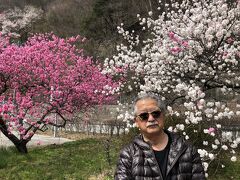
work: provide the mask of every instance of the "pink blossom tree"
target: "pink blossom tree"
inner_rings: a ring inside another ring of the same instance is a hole
[[[100,67],[93,62],[91,58],[83,55],[82,49],[78,49],[75,44],[83,40],[79,37],[72,37],[67,39],[63,39],[51,34],[38,34],[29,38],[27,42],[21,46],[9,43],[9,38],[1,36],[0,39],[0,131],[13,142],[19,152],[27,153],[26,145],[31,139],[35,132],[40,129],[45,125],[51,125],[59,127],[63,127],[66,123],[76,113],[84,111],[90,107],[104,103],[109,102],[113,100],[112,91],[116,86],[111,77],[106,74],[101,73]],[[52,114],[57,114],[61,119],[57,124],[53,121]]]
[[[194,137],[206,137],[202,140],[202,146],[199,150],[200,155],[203,160],[205,169],[207,172],[208,165],[215,160],[219,160],[222,152],[229,152],[231,161],[236,161],[235,150],[240,143],[240,138],[235,138],[231,132],[224,132],[221,125],[223,121],[228,121],[234,118],[239,118],[240,114],[240,106],[238,101],[240,90],[240,23],[240,1],[229,2],[222,0],[210,0],[192,1],[185,0],[181,1],[172,1],[171,5],[160,1],[161,5],[164,9],[159,8],[160,14],[157,19],[153,19],[152,11],[147,18],[138,16],[143,31],[147,32],[147,37],[143,40],[133,32],[125,31],[122,24],[118,29],[120,34],[122,34],[127,43],[117,46],[119,53],[112,58],[105,61],[106,72],[122,72],[122,76],[130,80],[125,82],[120,86],[130,91],[137,90],[141,93],[151,92],[161,95],[163,99],[168,102],[168,110],[170,115],[180,117],[184,120],[173,126],[169,127],[169,130],[182,132],[186,139],[190,139],[195,142]]]

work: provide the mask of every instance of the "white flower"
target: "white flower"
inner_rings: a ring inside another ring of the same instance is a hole
[[[220,143],[218,139],[215,139],[214,141],[216,145],[219,145]]]
[[[212,149],[217,149],[219,147],[217,145],[213,144],[212,145]]]
[[[225,150],[229,149],[228,148],[226,145],[222,145],[222,149]]]
[[[236,162],[237,160],[236,156],[232,156],[231,159],[231,161]]]
[[[129,128],[125,128],[125,132],[128,133],[129,132]]]
[[[177,124],[176,127],[178,129],[182,131],[183,131],[185,127],[184,124]]]
[[[208,155],[208,152],[204,149],[198,149],[198,154],[199,152],[200,157],[204,157]]]
[[[173,110],[171,106],[167,106],[167,109],[170,114],[173,114]]]
[[[227,141],[232,142],[233,133],[231,132],[223,132],[222,135],[222,141],[226,142]]]
[[[230,145],[232,148],[237,148],[238,146],[238,144],[236,143],[234,143]]]
[[[209,164],[206,162],[201,163],[203,164],[204,170],[206,172],[208,168]]]
[[[208,102],[207,105],[209,107],[213,107],[214,105],[214,103],[212,102]]]
[[[173,127],[171,125],[168,129],[168,131],[173,132]]]
[[[132,127],[135,127],[133,128],[137,127],[137,124],[136,123],[133,123]]]
[[[220,129],[221,128],[221,124],[217,124],[216,127]]]
[[[215,102],[216,107],[220,107],[221,103],[220,105],[220,102]]]
[[[123,118],[123,114],[121,114],[117,116],[117,119],[122,119]]]
[[[208,129],[204,129],[203,132],[206,134],[208,134],[209,130],[208,132]]]
[[[214,154],[210,153],[209,152],[209,156],[210,160],[213,160],[215,158]]]
[[[203,145],[208,145],[208,141],[203,141]]]

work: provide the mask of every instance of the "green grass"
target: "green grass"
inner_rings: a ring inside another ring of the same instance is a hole
[[[221,163],[217,164],[217,161],[214,165],[214,167],[210,168],[209,171],[210,176],[209,177],[210,180],[231,180],[229,179],[236,180],[240,180],[240,152],[238,152],[237,158],[238,158],[237,162],[232,162],[230,161],[230,157],[226,155],[223,155],[221,158]],[[221,167],[222,163],[225,167],[223,168]],[[219,168],[216,168],[217,167]]]
[[[15,151],[15,149],[3,150],[5,149],[0,149],[0,180],[11,179],[17,179],[21,180],[32,179],[36,180],[51,179],[87,179],[92,175],[96,175],[102,173],[105,169],[109,169],[109,165],[107,162],[103,144],[103,140],[91,139],[84,140],[68,143],[61,145],[54,145],[40,148],[30,149],[28,155],[22,155]],[[110,153],[113,154],[118,154],[116,153]]]
[[[26,155],[22,155],[16,152],[15,148],[5,149],[0,149],[0,179],[3,180],[26,180],[30,179],[37,180],[57,179],[62,180],[74,179],[79,180],[89,179],[89,177],[97,177],[94,179],[100,179],[100,174],[102,179],[107,180],[113,179],[113,173],[121,144],[123,143],[121,138],[111,139],[110,154],[110,166],[108,163],[106,153],[104,149],[104,139],[88,139],[62,144],[64,145],[54,145],[29,149],[29,153]],[[223,169],[221,168],[217,171],[211,170],[210,180],[215,180],[240,179],[240,159],[235,164],[228,161],[224,163],[226,167]]]

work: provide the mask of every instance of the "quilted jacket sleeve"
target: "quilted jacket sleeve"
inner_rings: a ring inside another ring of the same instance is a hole
[[[205,173],[199,153],[198,153],[196,148],[194,146],[192,150],[192,155],[193,159],[192,161],[193,165],[192,172],[192,180],[203,180],[207,179],[205,177]]]
[[[117,180],[128,180],[133,179],[132,176],[131,172],[132,166],[132,159],[131,150],[129,146],[125,146],[127,147],[123,148],[121,152],[118,160],[116,169],[114,179]]]

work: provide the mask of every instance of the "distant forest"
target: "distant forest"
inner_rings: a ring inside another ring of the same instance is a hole
[[[115,52],[115,48],[118,43],[122,41],[121,37],[117,32],[117,26],[123,23],[125,29],[131,31],[133,30],[140,33],[141,27],[138,22],[137,15],[138,13],[142,16],[147,16],[148,12],[152,10],[157,17],[157,8],[159,5],[158,0],[0,0],[0,12],[16,7],[23,8],[27,5],[31,5],[40,9],[44,12],[40,20],[34,23],[28,31],[26,32],[28,37],[30,33],[36,33],[53,32],[62,37],[67,37],[77,35],[85,36],[87,40],[84,47],[86,54],[94,57],[94,59],[102,60],[110,56]]]

